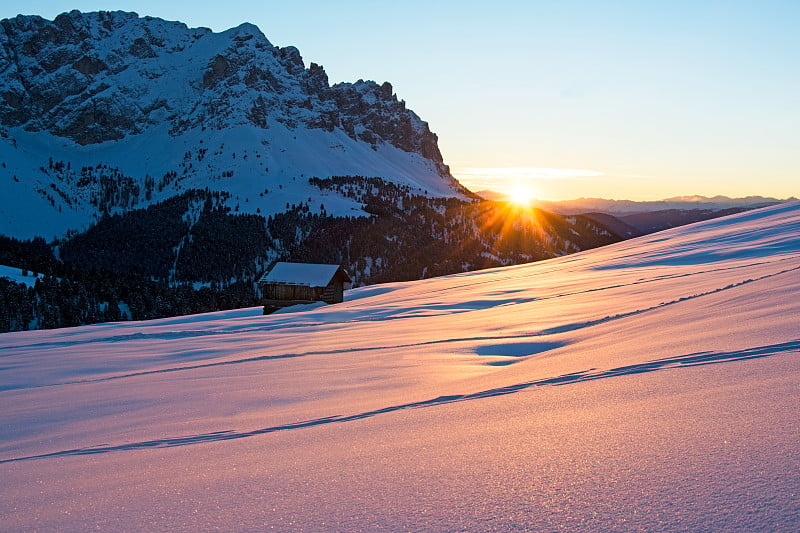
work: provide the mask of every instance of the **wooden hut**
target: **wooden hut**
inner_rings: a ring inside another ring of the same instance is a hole
[[[339,265],[278,262],[260,278],[259,283],[262,287],[265,309],[265,314],[286,306],[316,302],[338,303],[343,301],[343,292],[345,288],[350,288],[351,279],[347,272]]]

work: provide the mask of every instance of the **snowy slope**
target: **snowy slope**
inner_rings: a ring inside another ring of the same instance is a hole
[[[800,378],[800,203],[793,202],[692,225],[549,261],[412,282],[366,287],[349,291],[345,303],[266,317],[254,309],[136,323],[107,324],[64,330],[13,333],[0,336],[0,485],[5,529],[130,530],[134,529],[317,530],[687,530],[796,531],[800,525]]]
[[[110,203],[110,212],[140,207],[193,188],[229,191],[240,212],[270,214],[315,196],[311,207],[318,211],[322,202],[329,213],[349,215],[359,206],[340,198],[323,199],[306,181],[312,176],[357,175],[383,178],[435,196],[458,196],[462,191],[443,163],[436,136],[422,120],[393,94],[391,84],[362,81],[330,85],[323,68],[311,62],[307,69],[297,49],[274,47],[255,25],[247,24],[219,33],[174,22],[122,12],[81,13],[73,10],[50,21],[31,15],[0,21],[0,233],[21,237],[61,235],[68,229],[82,230],[104,211],[97,204],[111,196],[103,179],[110,177],[136,191]]]
[[[32,287],[35,285],[37,278],[40,279],[44,276],[40,274],[32,273],[19,268],[4,265],[0,265],[0,277],[5,278],[15,283],[24,285],[28,287]]]
[[[112,213],[148,205],[192,189],[206,189],[229,192],[232,196],[230,207],[238,212],[267,215],[285,211],[286,204],[307,203],[317,213],[323,205],[329,214],[345,216],[363,215],[360,204],[330,193],[324,194],[308,183],[308,177],[357,176],[381,177],[391,182],[411,186],[414,193],[457,197],[451,182],[438,175],[435,164],[417,154],[408,153],[385,143],[373,151],[368,144],[352,140],[345,133],[299,128],[292,130],[276,124],[267,131],[241,126],[214,133],[193,130],[176,139],[163,130],[129,137],[123,142],[109,142],[82,148],[67,140],[59,139],[47,134],[14,130],[14,143],[0,141],[0,186],[0,233],[19,238],[62,236],[69,229],[82,231],[102,215],[91,200],[103,195],[97,184],[81,185],[81,168],[102,166],[114,169],[137,185],[139,192],[136,203],[111,209]],[[152,177],[158,182],[171,171],[180,176],[160,190],[155,189],[150,200],[145,199],[145,178]],[[70,165],[70,171],[59,172],[48,169],[49,158]],[[211,148],[200,164],[197,160],[205,145]]]

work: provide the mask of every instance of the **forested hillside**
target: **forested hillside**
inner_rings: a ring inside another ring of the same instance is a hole
[[[226,205],[227,193],[196,189],[145,208],[104,217],[85,231],[48,244],[42,239],[25,241],[9,238],[0,239],[0,263],[45,275],[30,288],[3,280],[1,331],[68,326],[112,320],[143,319],[256,305],[261,302],[256,280],[275,260],[342,264],[349,271],[356,285],[415,279],[545,259],[618,241],[619,237],[600,224],[582,216],[564,217],[536,209],[513,208],[502,202],[429,197],[412,194],[411,189],[375,178],[350,177],[307,180],[322,192],[333,190],[362,204],[368,216],[345,217],[328,215],[323,207],[315,212],[305,203],[290,205],[285,212],[268,216],[233,213]]]

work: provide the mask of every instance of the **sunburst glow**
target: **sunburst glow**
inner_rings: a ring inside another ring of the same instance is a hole
[[[531,186],[525,183],[515,183],[510,188],[507,194],[508,201],[521,206],[528,206],[536,197],[536,192]]]
[[[603,176],[603,173],[595,170],[575,168],[509,167],[455,167],[452,174],[467,188],[478,193],[487,191],[497,194],[490,197],[498,198],[497,192],[510,202],[520,205],[529,205],[532,200],[551,200],[555,198],[568,196],[576,187],[583,190],[587,183]]]

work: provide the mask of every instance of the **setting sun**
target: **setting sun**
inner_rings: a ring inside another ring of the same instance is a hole
[[[521,206],[528,206],[536,196],[536,194],[532,187],[527,184],[521,183],[515,183],[509,190],[507,194],[508,201]]]

